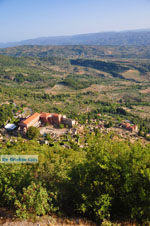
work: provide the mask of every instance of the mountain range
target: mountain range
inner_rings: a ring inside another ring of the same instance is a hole
[[[0,48],[4,48],[11,47],[26,45],[44,45],[42,46],[49,45],[90,45],[117,46],[122,46],[126,45],[133,46],[150,46],[150,29],[146,29],[142,30],[135,30],[116,32],[107,32],[93,33],[76,35],[68,36],[45,37],[44,37],[33,39],[26,40],[17,42],[1,43],[0,44]]]

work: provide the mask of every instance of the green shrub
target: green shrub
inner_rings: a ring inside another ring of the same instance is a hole
[[[38,128],[32,126],[28,128],[30,129],[27,130],[27,134],[26,134],[29,139],[34,139],[38,138],[40,134]]]
[[[45,188],[42,187],[41,183],[35,184],[33,181],[27,188],[23,188],[23,194],[20,195],[20,200],[16,200],[15,202],[16,212],[17,216],[21,218],[27,218],[38,215],[45,215],[49,210],[49,205],[48,203],[49,199],[48,194]]]
[[[64,128],[64,124],[60,124],[59,126],[62,130]]]

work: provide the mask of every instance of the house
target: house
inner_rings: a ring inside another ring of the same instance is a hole
[[[70,127],[71,129],[75,124],[75,120],[70,119],[65,117],[66,118],[62,117],[62,125],[63,123],[66,127],[66,125]]]
[[[123,121],[122,126],[122,127],[132,132],[138,132],[138,128],[137,125],[130,124],[129,122],[124,123]]]
[[[21,128],[21,129],[26,131],[29,127],[34,126],[34,127],[38,127],[40,123],[40,115],[42,114],[40,114],[36,112],[36,113],[33,114],[26,119],[21,121],[19,124],[19,125]]]

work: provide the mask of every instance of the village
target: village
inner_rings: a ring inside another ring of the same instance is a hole
[[[29,128],[31,127],[35,127],[39,130],[40,138],[38,139],[38,143],[50,145],[54,145],[55,142],[60,141],[64,146],[69,148],[70,147],[64,143],[70,141],[82,148],[87,145],[84,141],[84,137],[85,133],[89,133],[87,134],[98,132],[103,134],[112,133],[116,134],[118,137],[118,139],[126,139],[132,142],[139,140],[140,138],[138,135],[138,129],[137,125],[133,125],[129,120],[123,120],[121,124],[114,120],[114,124],[110,126],[105,125],[109,119],[103,119],[99,113],[97,119],[86,120],[84,124],[79,123],[78,121],[67,117],[67,116],[62,114],[42,112],[40,113],[37,112],[33,113],[31,109],[26,108],[21,111],[20,110],[13,115],[19,123],[10,123],[9,120],[4,127],[0,129],[0,140],[3,141],[17,142],[17,138],[21,136],[21,137],[25,139],[29,139],[26,135]],[[28,115],[26,114],[28,111]]]

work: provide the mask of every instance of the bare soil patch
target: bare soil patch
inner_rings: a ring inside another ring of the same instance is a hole
[[[150,88],[143,90],[140,91],[140,93],[145,94],[150,93]]]

